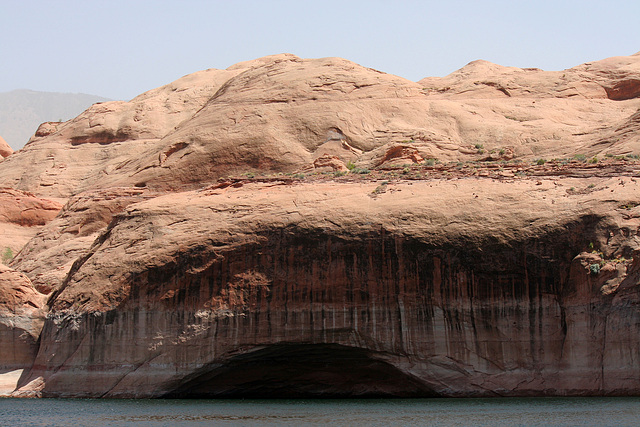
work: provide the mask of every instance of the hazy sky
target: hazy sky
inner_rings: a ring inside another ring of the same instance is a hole
[[[123,0],[84,0],[80,1],[50,0],[0,0],[0,92],[23,88],[41,91],[87,93],[124,100],[190,73],[207,68],[225,68],[235,63],[271,54],[287,52],[303,57],[340,56],[366,66],[414,80],[429,76],[443,76],[476,59],[483,59],[503,65],[558,70],[611,56],[629,55],[640,51],[640,4],[637,0],[527,1],[375,1],[323,0],[309,1]]]

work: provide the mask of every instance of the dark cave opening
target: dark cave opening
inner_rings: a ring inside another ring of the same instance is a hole
[[[388,363],[374,358],[369,350],[333,344],[278,344],[232,358],[222,366],[216,365],[201,370],[187,379],[174,390],[163,397],[169,398],[340,398],[437,397],[435,393],[419,381]]]

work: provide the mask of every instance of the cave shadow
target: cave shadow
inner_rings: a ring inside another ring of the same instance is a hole
[[[224,365],[212,364],[191,375],[162,398],[195,398],[202,399],[213,398],[288,399],[311,398],[389,398],[438,397],[436,393],[417,379],[403,372],[391,364],[375,358],[375,353],[365,349],[333,344],[278,344],[230,358]]]

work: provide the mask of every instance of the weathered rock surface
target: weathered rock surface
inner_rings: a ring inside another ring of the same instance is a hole
[[[4,139],[0,136],[0,160],[13,154],[13,150]]]
[[[8,188],[0,188],[0,248],[3,258],[0,262],[8,262],[12,259],[5,259],[5,255],[15,255],[44,225],[55,217],[62,207],[59,202],[38,197],[33,194]]]
[[[120,180],[130,172],[125,166],[139,157],[151,155],[157,158],[159,154],[158,150],[151,150],[151,154],[146,152],[160,139],[201,108],[226,80],[241,71],[231,71],[210,69],[186,76],[172,83],[145,93],[128,102],[120,101],[97,103],[76,118],[63,123],[49,122],[42,124],[26,146],[21,150],[18,160],[7,161],[0,174],[0,181],[13,188],[26,190],[30,189],[39,194],[57,197],[66,197],[87,190],[114,186],[114,180]]]
[[[100,232],[104,230],[111,221],[113,216],[121,211],[130,204],[151,197],[145,194],[144,189],[134,188],[112,188],[107,190],[99,190],[88,192],[72,197],[55,219],[38,231],[15,258],[12,263],[13,268],[20,270],[29,276],[34,286],[38,291],[48,294],[53,290],[58,288],[68,273],[74,261],[85,253]]]
[[[8,186],[52,197],[66,197],[86,190],[116,186],[146,186],[161,191],[194,189],[231,174],[292,172],[313,166],[318,158],[327,155],[368,169],[380,164],[388,150],[411,148],[421,157],[450,161],[467,161],[481,159],[479,151],[510,150],[517,157],[568,157],[578,153],[590,156],[608,153],[629,154],[640,148],[637,133],[612,140],[612,134],[636,115],[640,104],[635,85],[640,79],[640,55],[616,57],[558,72],[502,67],[478,60],[444,78],[428,78],[417,83],[360,66],[340,58],[302,59],[286,53],[236,65],[224,70],[208,70],[186,76],[169,85],[150,91],[128,102],[99,103],[69,122],[43,124],[26,148],[8,158],[0,172],[0,180]]]
[[[37,361],[25,382],[42,376],[46,382],[43,395],[125,397],[174,396],[341,395],[441,395],[445,396],[637,394],[640,372],[636,362],[639,349],[637,263],[624,260],[638,244],[638,206],[640,187],[630,179],[609,178],[581,179],[563,178],[506,181],[474,179],[388,183],[386,192],[376,194],[377,182],[267,183],[219,186],[196,192],[169,195],[128,206],[75,265],[60,291],[54,294]],[[603,255],[584,254],[590,243],[604,250]],[[593,191],[575,193],[569,189],[587,184]],[[601,256],[608,260],[596,275],[589,266],[600,265]],[[359,368],[349,377],[352,363]]]
[[[58,202],[37,197],[33,194],[22,191],[5,188],[0,188],[0,222],[11,223],[27,227],[44,225],[56,216],[62,207]]]
[[[304,59],[286,53],[190,75],[127,102],[97,104],[72,121],[42,124],[28,145],[0,162],[0,185],[10,187],[4,224],[33,229],[30,240],[1,274],[9,307],[25,307],[17,295],[29,295],[33,310],[26,319],[46,319],[36,347],[15,343],[24,371],[14,396],[74,397],[529,396],[574,395],[640,395],[640,187],[639,54],[593,62],[560,72],[502,67],[478,60],[446,77],[412,82],[337,58]],[[16,201],[27,191],[67,203],[40,223]],[[12,337],[26,328],[13,325],[3,336]],[[25,337],[38,337],[38,323]]]
[[[37,341],[44,323],[46,312],[46,296],[38,292],[34,289],[26,275],[0,264],[0,373],[21,369],[30,368],[38,350],[38,345]]]

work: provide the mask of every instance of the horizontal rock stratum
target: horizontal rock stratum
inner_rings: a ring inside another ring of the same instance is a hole
[[[285,54],[195,73],[126,102],[98,103],[70,122],[42,124],[26,147],[0,162],[0,185],[5,187],[7,218],[39,218],[23,225],[0,217],[1,227],[21,227],[29,239],[0,272],[2,320],[0,366],[24,370],[13,395],[56,397],[283,397],[640,395],[640,145],[640,54],[597,61],[560,72],[512,68],[477,60],[448,76],[412,82],[337,58],[303,59]],[[31,212],[19,216],[28,198]]]

